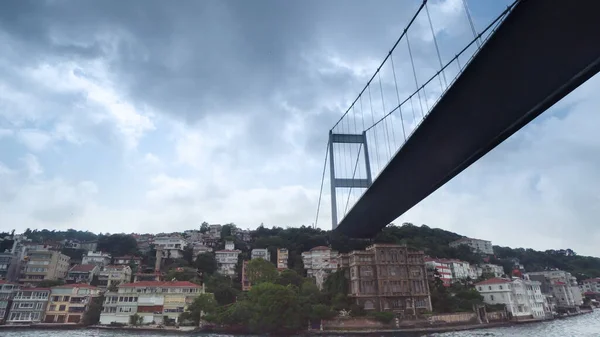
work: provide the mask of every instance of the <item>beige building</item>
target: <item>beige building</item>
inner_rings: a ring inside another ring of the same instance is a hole
[[[368,247],[363,251],[353,251],[347,254],[341,254],[341,268],[346,268],[350,280],[349,295],[354,300],[356,304],[368,311],[392,311],[397,313],[401,316],[408,316],[433,310],[432,309],[423,252],[404,246],[392,244],[375,244]]]
[[[57,251],[43,250],[38,250],[34,251],[30,251],[25,258],[26,262],[22,269],[19,282],[23,284],[35,284],[45,280],[53,280],[64,279],[67,275],[69,268],[70,257]]]
[[[280,270],[287,269],[288,267],[288,259],[289,253],[287,249],[285,248],[279,248],[277,251],[277,269]]]
[[[50,299],[45,314],[44,323],[79,323],[95,297],[100,296],[100,289],[96,287],[85,284],[69,284],[51,288]]]
[[[475,252],[488,255],[492,255],[494,254],[492,245],[491,241],[484,240],[465,237],[450,243],[449,244],[450,247],[456,248],[462,245],[467,245]]]

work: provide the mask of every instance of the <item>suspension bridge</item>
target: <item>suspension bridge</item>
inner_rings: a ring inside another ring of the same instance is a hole
[[[477,30],[466,1],[462,1],[462,17],[472,36],[466,44],[458,47],[440,44],[440,31],[430,13],[430,4],[425,0],[419,6],[404,30],[373,75],[330,131],[325,158],[315,226],[319,219],[327,167],[329,171],[332,228],[353,237],[370,237],[442,186],[598,72],[600,68],[600,22],[596,19],[600,9],[598,0],[517,0],[511,3],[485,26]]]

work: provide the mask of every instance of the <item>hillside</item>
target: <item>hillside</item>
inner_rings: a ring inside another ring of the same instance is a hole
[[[301,253],[319,245],[328,245],[342,253],[357,249],[363,249],[371,243],[394,243],[405,244],[423,250],[432,257],[461,259],[473,263],[481,262],[481,257],[474,254],[465,246],[459,249],[448,247],[449,243],[462,236],[456,233],[437,228],[431,228],[425,225],[418,226],[408,223],[398,226],[389,225],[373,239],[351,239],[334,232],[307,227],[289,228],[274,227],[270,229],[262,226],[252,232],[252,240],[249,244],[236,240],[236,247],[244,251],[242,258],[246,257],[252,248],[270,248],[274,257],[276,247],[286,247],[290,253],[289,263],[291,268],[302,273]],[[489,262],[504,265],[506,273],[511,270],[515,259],[525,266],[526,271],[538,271],[550,268],[557,268],[568,271],[579,279],[594,277],[600,277],[600,257],[580,256],[570,249],[539,251],[531,249],[494,246],[495,256]],[[136,253],[135,240],[128,234],[97,234],[87,231],[79,231],[71,229],[66,231],[32,230],[27,229],[24,234],[36,242],[59,241],[65,239],[71,239],[83,241],[98,240],[98,250],[105,250],[116,256]],[[83,252],[66,251],[69,255],[75,258]],[[225,235],[231,232],[231,228],[226,225],[223,230]],[[9,243],[5,241],[1,243],[3,249]],[[0,233],[1,238],[10,233]]]

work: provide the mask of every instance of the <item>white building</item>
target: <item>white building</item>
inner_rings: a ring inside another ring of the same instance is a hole
[[[288,267],[288,260],[289,254],[288,249],[284,248],[281,248],[277,249],[277,269],[280,270],[287,269]]]
[[[109,292],[105,294],[105,299],[102,312],[100,318],[100,324],[107,325],[113,322],[128,324],[130,316],[137,314],[142,317],[144,323],[149,323],[162,324],[165,316],[177,322],[180,314],[184,312],[188,305],[200,294],[204,293],[204,288],[196,284],[186,281],[163,282],[157,281],[143,281],[141,282],[125,284],[118,286],[118,292]]]
[[[470,278],[470,265],[468,262],[454,259],[449,259],[448,262],[449,263],[452,274],[452,278],[455,280],[466,280],[469,276]]]
[[[87,265],[92,264],[101,267],[103,267],[110,264],[112,256],[108,253],[100,252],[89,251],[83,256],[81,265]]]
[[[489,255],[493,255],[493,250],[491,241],[469,238],[465,237],[458,240],[454,241],[449,244],[450,246],[455,248],[461,245],[466,245],[470,247],[475,252]]]
[[[469,269],[469,276],[471,279],[472,280],[476,280],[483,276],[483,269],[480,267],[476,265],[471,265]]]
[[[528,274],[534,276],[539,275],[544,277],[548,280],[549,286],[549,293],[554,296],[556,303],[559,307],[577,307],[583,304],[583,300],[582,291],[577,282],[577,279],[568,272],[560,270],[547,270],[549,271],[533,272]]]
[[[504,269],[502,266],[491,264],[481,264],[480,267],[482,268],[482,272],[487,274],[491,274],[495,277],[502,277],[504,274]]]
[[[131,268],[127,265],[108,265],[101,271],[98,277],[98,287],[109,287],[112,285],[117,284],[115,285],[124,284],[130,282],[131,278],[132,272]]]
[[[270,262],[271,260],[271,256],[269,251],[265,248],[256,248],[251,251],[251,259],[261,258],[265,260]]]
[[[218,267],[218,272],[223,275],[230,276],[235,276],[235,268],[238,262],[238,257],[241,252],[240,250],[235,249],[234,243],[228,240],[225,245],[225,250],[220,250],[215,252],[215,257]]]
[[[329,247],[323,246],[313,247],[310,251],[301,253],[304,267],[307,271],[307,276],[315,278],[317,287],[322,290],[323,283],[330,274],[338,269],[338,261],[339,255],[337,251],[333,251]]]
[[[540,288],[540,282],[523,279],[518,279],[492,278],[475,284],[477,290],[482,296],[486,304],[504,304],[515,319],[543,319],[551,315],[550,309]]]
[[[197,242],[193,244],[193,259],[196,260],[197,256],[200,254],[212,252],[213,250],[212,248],[205,245],[199,242]]]
[[[451,267],[447,260],[443,259],[425,258],[425,263],[428,273],[428,279],[434,279],[434,277],[438,277],[442,281],[444,286],[448,287],[452,284],[453,280],[452,272]],[[439,276],[434,275],[436,270]]]
[[[156,248],[162,248],[163,252],[165,252],[165,257],[174,259],[183,258],[183,250],[188,245],[187,241],[183,238],[179,236],[162,236],[154,238],[154,244]]]
[[[583,293],[600,293],[600,278],[591,278],[593,279],[589,279],[583,280],[581,285],[580,286],[580,291]]]

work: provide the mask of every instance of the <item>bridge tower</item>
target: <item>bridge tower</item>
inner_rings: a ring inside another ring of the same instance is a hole
[[[336,193],[338,188],[358,188],[367,189],[372,185],[372,180],[366,132],[362,132],[362,134],[347,134],[333,133],[333,129],[329,131],[329,158],[330,176],[332,219],[332,230],[338,226],[337,203]],[[363,147],[365,170],[366,168],[366,178],[336,178],[335,170],[334,149],[334,144],[358,144]]]

